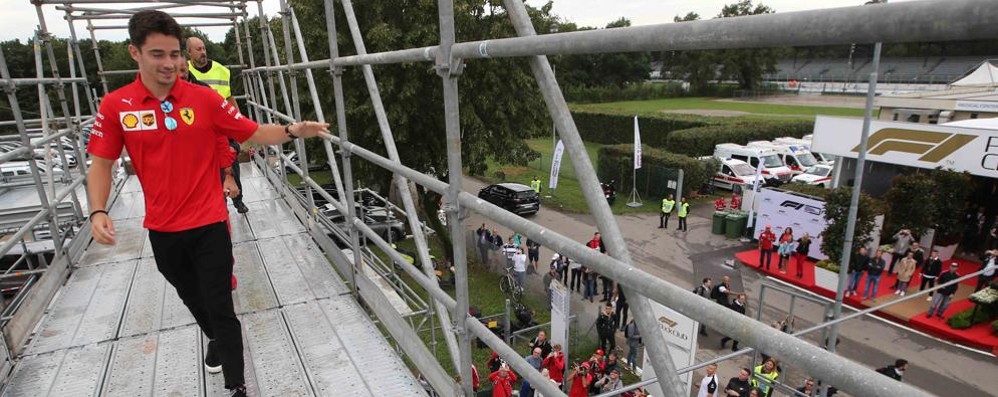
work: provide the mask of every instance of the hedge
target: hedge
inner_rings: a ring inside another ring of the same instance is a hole
[[[668,187],[665,179],[674,174],[672,170],[682,169],[684,173],[683,196],[687,196],[691,192],[697,190],[707,182],[708,178],[714,171],[708,172],[705,162],[683,155],[663,151],[646,145],[642,145],[642,168],[638,170],[636,178],[639,186],[639,192],[650,199],[663,197],[674,192]],[[606,145],[598,151],[597,172],[601,181],[608,182],[616,179],[616,185],[619,196],[624,197],[632,190],[631,170],[633,166],[633,144]],[[620,174],[627,174],[623,178]]]
[[[814,121],[786,120],[777,120],[775,121],[758,121],[738,122],[727,124],[702,126],[675,131],[667,134],[664,146],[654,145],[674,153],[678,153],[696,157],[709,155],[713,154],[715,145],[722,143],[728,143],[745,144],[750,141],[759,140],[772,140],[776,138],[788,136],[799,138],[813,132]]]
[[[633,143],[634,115],[603,113],[573,110],[572,115],[584,141],[611,145],[618,144]],[[663,114],[662,116],[640,116],[639,122],[640,126],[642,143],[654,147],[660,148],[665,147],[667,136],[674,131],[710,125],[716,122],[701,116],[680,114],[670,115]]]
[[[610,86],[599,86],[595,87],[581,86],[565,86],[563,92],[566,100],[570,103],[599,103],[644,100],[681,97],[687,95],[680,83],[668,82],[666,83],[642,83],[628,84],[622,87]]]

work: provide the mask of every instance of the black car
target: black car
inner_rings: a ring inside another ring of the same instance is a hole
[[[538,193],[529,187],[525,185],[514,183],[501,183],[488,186],[479,191],[478,197],[509,211],[520,215],[533,214],[539,211],[540,207],[540,198]]]

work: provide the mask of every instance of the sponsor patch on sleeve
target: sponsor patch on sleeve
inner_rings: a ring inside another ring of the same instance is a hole
[[[139,116],[139,112],[132,111],[130,112],[120,112],[119,117],[123,130],[127,132],[132,131],[140,131],[141,129]]]

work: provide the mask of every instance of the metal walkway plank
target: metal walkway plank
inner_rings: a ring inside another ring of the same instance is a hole
[[[278,200],[272,200],[270,201],[262,201],[247,203],[246,205],[251,211],[246,215],[253,229],[256,239],[262,239],[284,235],[304,233],[305,229],[291,211],[283,203]]]
[[[109,212],[110,217],[116,221],[133,218],[143,218],[145,212],[144,197],[141,192],[133,192],[131,193],[122,193],[118,195]]]
[[[236,314],[260,311],[277,307],[278,302],[259,253],[256,242],[249,242],[232,246],[235,263],[233,271],[238,279],[238,286],[233,297]]]
[[[265,312],[249,314],[242,317],[243,330],[245,342],[252,355],[252,363],[255,374],[259,396],[276,396],[280,397],[291,396],[312,396],[309,382],[299,361],[297,352],[289,334],[285,323],[279,310],[270,310]]]
[[[367,396],[373,396],[364,380],[364,376],[354,364],[343,345],[320,306],[314,302],[291,306],[284,309],[289,328],[302,353],[302,361],[313,382],[316,392],[321,395]]]
[[[74,272],[64,287],[61,294],[44,319],[41,327],[24,353],[29,355],[42,353],[75,346],[80,346],[115,338],[136,263],[135,260],[81,268]]]
[[[144,258],[139,260],[132,283],[131,291],[123,317],[119,337],[125,337],[150,333],[158,330],[192,324],[195,320],[176,294],[175,290],[162,276],[158,271],[154,259],[150,258]]]
[[[147,235],[147,230],[141,226],[144,218],[132,218],[114,222],[116,237],[116,245],[105,245],[92,241],[79,262],[81,267],[95,264],[117,262],[138,258],[142,255]]]
[[[101,344],[58,351],[42,355],[25,357],[18,363],[9,383],[4,391],[4,396],[56,396],[60,397],[95,396],[100,388],[101,375],[107,360],[110,344]]]
[[[270,187],[269,181],[265,178],[261,177],[255,177],[253,178],[242,178],[241,181],[243,189],[243,200],[245,203],[249,203],[261,201],[271,201],[278,197],[278,193]]]
[[[311,240],[307,233],[260,240],[258,244],[267,270],[280,303],[284,305],[333,296],[349,291],[341,280],[318,247]]]

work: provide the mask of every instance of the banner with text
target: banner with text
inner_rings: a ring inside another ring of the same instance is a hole
[[[552,280],[550,287],[551,291],[551,332],[549,338],[552,344],[561,344],[563,353],[569,358],[569,344],[570,308],[571,295],[567,287],[558,280]]]
[[[653,312],[660,331],[666,340],[670,354],[677,369],[688,367],[696,364],[697,339],[699,327],[698,322],[654,301],[649,301],[652,305]],[[641,376],[642,380],[646,381],[656,377],[648,355],[645,350]],[[690,395],[693,383],[692,372],[687,372],[679,376],[681,381],[686,385],[686,395]],[[652,337],[653,332],[642,332],[642,338]]]
[[[819,259],[828,259],[820,250],[822,242],[821,234],[828,224],[824,218],[824,202],[817,199],[763,187],[757,199],[759,201],[757,226],[754,231],[754,238],[758,239],[766,225],[770,225],[777,238],[782,234],[784,229],[788,227],[792,228],[794,240],[799,239],[804,233],[808,233],[812,242],[810,246],[808,256]]]
[[[564,146],[563,141],[559,140],[554,151],[553,156],[551,167],[549,182],[549,189],[556,189],[558,181],[558,174],[559,176],[561,162],[564,150]]]
[[[638,118],[636,115],[634,118],[634,169],[640,169],[642,162],[642,150]]]

